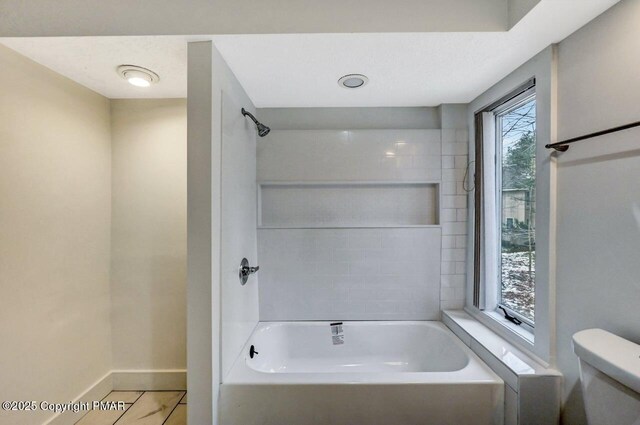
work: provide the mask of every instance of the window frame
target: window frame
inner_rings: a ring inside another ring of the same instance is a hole
[[[534,98],[538,102],[535,78],[531,78],[491,104],[475,112],[474,116],[475,130],[475,174],[474,215],[473,254],[474,260],[473,275],[473,299],[472,306],[494,317],[498,315],[504,318],[504,313],[498,309],[502,307],[511,315],[523,322],[518,326],[513,327],[522,329],[533,336],[535,332],[535,323],[512,309],[501,303],[501,263],[497,264],[494,288],[488,288],[488,283],[483,276],[484,242],[485,220],[483,216],[485,185],[492,184],[496,191],[501,185],[501,173],[496,172],[495,178],[485,182],[484,175],[484,142],[491,142],[496,148],[494,163],[502,156],[497,154],[498,142],[498,132],[495,132],[494,140],[484,141],[483,114],[488,112],[493,114],[494,130],[498,127],[496,121],[500,112],[504,113],[509,110]],[[496,197],[497,207],[496,211],[501,215],[501,197]],[[496,244],[495,249],[497,253],[495,260],[500,263],[500,245]],[[495,163],[496,171],[501,169],[501,163]],[[536,274],[533,287],[537,287],[538,274]],[[536,136],[538,124],[538,116],[536,112]],[[493,219],[501,223],[499,216]],[[536,240],[538,230],[536,226]],[[538,178],[536,169],[536,179]]]
[[[501,153],[503,145],[502,138],[501,125],[501,121],[503,116],[523,105],[533,100],[537,103],[535,82],[533,86],[504,103],[499,105],[491,111],[494,115],[495,135],[495,149],[496,147],[495,164],[496,174],[493,186],[496,193],[502,195],[503,191],[502,186],[502,155]],[[501,290],[502,278],[501,243],[496,245],[496,268],[497,272],[495,293],[497,294],[494,311],[498,314],[503,315],[499,308],[504,308],[508,314],[520,320],[523,328],[533,333],[535,326],[535,316],[533,321],[510,307],[503,303]],[[501,227],[502,219],[502,196],[496,196],[497,225],[498,233],[498,241],[501,242],[502,238],[502,231]],[[534,289],[537,283],[534,278]],[[536,129],[537,127],[537,115],[536,117]]]

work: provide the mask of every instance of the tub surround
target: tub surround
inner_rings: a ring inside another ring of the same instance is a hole
[[[260,320],[438,320],[441,307],[460,308],[464,303],[467,198],[463,183],[467,161],[467,131],[464,127],[464,106],[444,106],[427,115],[426,124],[449,127],[444,129],[318,129],[322,124],[314,121],[314,129],[290,129],[274,128],[269,136],[258,143],[257,177],[264,194],[259,193],[258,228],[258,255],[261,266]],[[282,126],[295,125],[295,120],[288,118],[294,112],[270,109],[258,114],[276,119]],[[369,211],[345,207],[343,199],[373,198]],[[374,121],[378,108],[361,108],[360,125]],[[320,115],[330,126],[340,121],[328,111]],[[403,196],[411,198],[416,190],[421,196],[419,203],[408,203]],[[298,111],[293,116],[306,124],[305,113]],[[323,192],[322,201],[312,197],[319,187]],[[300,197],[311,197],[309,202],[300,205]],[[439,114],[439,123],[431,123],[433,114]],[[426,108],[415,108],[424,114]]]
[[[259,256],[261,265],[260,300],[260,313],[262,321],[299,320],[438,320],[440,313],[438,298],[440,287],[440,264],[439,251],[441,230],[437,228],[379,229],[259,229]]]
[[[492,369],[505,383],[505,425],[544,424],[554,424],[559,422],[562,375],[558,370],[545,366],[512,344],[502,338],[462,310],[449,310],[443,312],[443,323]]]

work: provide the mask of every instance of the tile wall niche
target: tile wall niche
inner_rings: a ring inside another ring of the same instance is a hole
[[[260,320],[439,320],[441,308],[461,307],[464,303],[466,196],[462,184],[467,161],[466,131],[446,130],[273,130],[269,136],[259,141],[257,151],[257,176],[259,185],[258,258],[260,265]]]

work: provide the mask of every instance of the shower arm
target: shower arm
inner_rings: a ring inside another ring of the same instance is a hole
[[[254,124],[258,125],[259,124],[258,120],[254,117],[254,115],[247,111],[243,108],[241,110],[242,114],[246,117],[247,115],[254,123]]]

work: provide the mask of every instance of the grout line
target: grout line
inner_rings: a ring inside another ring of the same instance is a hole
[[[165,424],[166,422],[171,416],[177,407],[177,406],[181,404],[180,401],[186,396],[187,392],[186,390],[116,390],[119,391],[141,391],[140,395],[135,402],[127,405],[128,406],[118,418],[112,425],[116,425],[128,410],[133,407],[134,404],[136,404],[145,393],[154,392],[184,392],[185,393],[176,404],[162,424]]]
[[[132,408],[134,404],[138,402],[138,401],[146,391],[142,391],[142,393],[134,403],[128,405],[127,409],[125,409],[125,410],[112,425],[116,425],[117,422],[120,421],[120,420],[128,410]],[[140,391],[139,389],[138,391]]]
[[[180,404],[180,402],[184,397],[186,395],[186,391],[184,395],[183,395],[163,422],[162,425],[164,425],[169,419],[172,415],[176,409]]]

